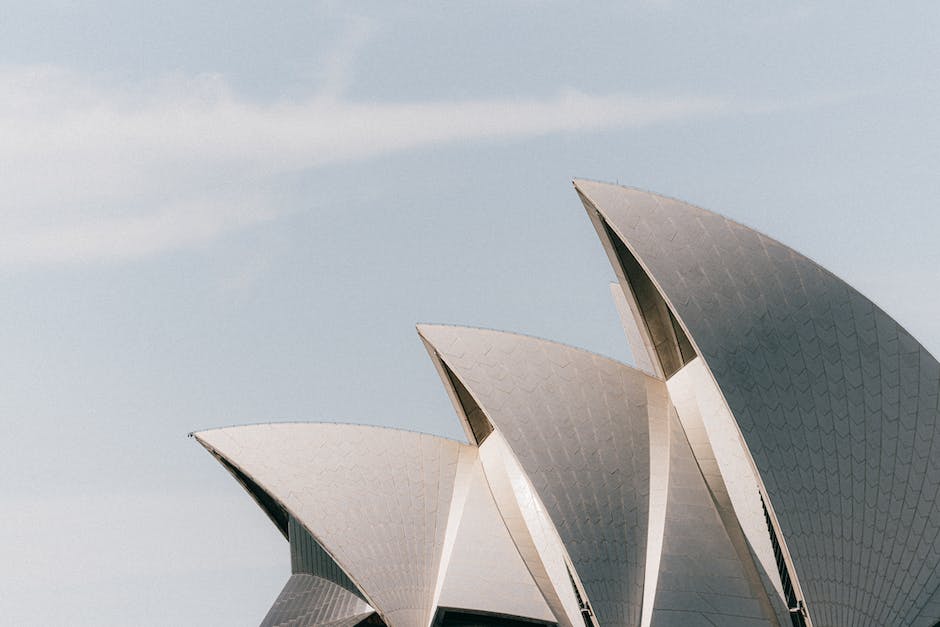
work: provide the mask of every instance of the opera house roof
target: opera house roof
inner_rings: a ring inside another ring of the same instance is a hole
[[[402,430],[341,424],[291,423],[225,427],[192,434],[247,490],[289,542],[292,575],[261,625],[328,626],[687,627],[864,627],[940,625],[940,363],[883,310],[829,271],[779,242],[717,214],[654,193],[580,179],[573,184],[619,280],[611,288],[635,362],[635,367],[584,350],[523,335],[458,326],[418,325],[418,331],[466,434],[468,443]]]

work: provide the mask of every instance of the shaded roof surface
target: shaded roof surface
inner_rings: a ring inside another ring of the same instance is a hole
[[[575,185],[637,256],[673,307],[711,369],[738,422],[764,482],[792,556],[816,627],[843,625],[892,625],[927,624],[940,618],[929,614],[928,601],[940,583],[940,449],[937,445],[940,365],[917,341],[871,301],[813,261],[770,238],[716,214],[654,194],[603,183],[576,180]]]
[[[373,613],[373,608],[345,589],[325,579],[308,574],[294,574],[289,579],[259,627],[352,627]]]

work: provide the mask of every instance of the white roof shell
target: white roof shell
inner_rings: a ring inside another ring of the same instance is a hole
[[[265,489],[311,532],[391,627],[427,627],[432,617],[433,601],[458,462],[461,453],[472,454],[467,445],[434,436],[383,428],[333,424],[284,423],[222,428],[194,434],[200,443],[227,460]]]
[[[427,627],[437,607],[469,609],[554,622],[553,616],[527,570],[497,510],[482,471],[476,448],[440,437],[392,429],[345,424],[285,423],[229,427],[194,433],[201,444],[248,476],[305,526],[344,571],[390,627]]]
[[[428,435],[373,427],[301,423],[229,427],[194,434],[201,444],[256,484],[303,526],[358,589],[349,604],[376,609],[390,627],[428,627],[440,607],[475,610],[574,627],[581,609],[593,626],[668,627],[687,624],[784,625],[790,620],[780,598],[810,607],[793,622],[811,627],[899,624],[932,627],[940,618],[940,475],[933,445],[940,436],[940,363],[883,311],[819,265],[766,236],[710,212],[653,193],[590,181],[574,182],[622,283],[614,295],[635,360],[648,374],[595,354],[540,339],[478,329],[424,325],[418,327],[466,429],[470,445]],[[640,297],[626,276],[644,280]],[[475,440],[481,423],[492,434]]]

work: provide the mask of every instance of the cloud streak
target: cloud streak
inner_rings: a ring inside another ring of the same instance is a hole
[[[434,145],[485,140],[516,140],[559,133],[635,128],[729,113],[734,108],[726,99],[701,97],[641,97],[619,94],[597,96],[567,89],[550,98],[388,103],[355,102],[341,98],[342,84],[332,80],[333,89],[306,99],[259,103],[240,97],[218,76],[177,77],[147,84],[105,85],[54,67],[0,69],[0,93],[13,95],[0,103],[0,171],[0,269],[80,261],[133,258],[210,241],[233,230],[275,219],[280,214],[265,197],[263,185],[277,175],[327,165],[359,161]]]

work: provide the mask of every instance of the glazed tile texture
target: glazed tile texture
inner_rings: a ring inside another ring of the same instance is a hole
[[[295,518],[309,530],[391,627],[425,627],[429,625],[459,453],[468,445],[434,436],[383,428],[333,424],[289,423],[231,427],[195,433],[198,442],[234,465],[271,494]]]
[[[921,345],[883,311],[830,272],[778,242],[720,216],[665,197],[607,184],[576,180],[576,188],[588,199],[587,210],[598,210],[645,267],[684,324],[712,372],[738,422],[774,508],[800,580],[815,627],[908,625],[931,627],[940,617],[931,598],[940,586],[940,445],[937,441],[940,365]]]
[[[288,529],[292,574],[310,574],[327,580],[347,590],[353,594],[361,598],[362,594],[329,554],[295,518],[289,516]]]
[[[482,410],[506,439],[547,510],[581,580],[600,625],[639,625],[642,600],[649,503],[649,440],[648,415],[666,415],[669,406],[664,383],[613,360],[564,345],[508,333],[458,327],[420,325],[419,332],[475,398]]]
[[[657,588],[652,613],[651,627],[710,627],[717,625],[728,627],[777,627],[775,616],[766,616],[748,581],[747,575],[730,540],[677,417],[670,411],[668,428],[669,437],[668,495]]]
[[[343,588],[325,579],[307,574],[293,574],[271,608],[259,627],[352,627],[373,613],[373,609],[359,598]]]
[[[784,602],[785,594],[778,570],[777,559],[768,529],[758,479],[732,416],[721,393],[701,359],[697,357],[667,381],[667,387],[688,444],[734,547],[759,598],[770,602],[767,612],[770,616],[775,613],[772,603],[776,600]],[[784,625],[789,626],[792,621],[784,615]]]
[[[452,505],[451,517],[456,517],[457,528],[452,550],[446,565],[441,593],[437,604],[442,607],[487,611],[504,615],[524,617],[554,623],[555,619],[528,571],[510,535],[493,499],[479,460],[474,459],[468,473],[468,487],[459,511]]]

